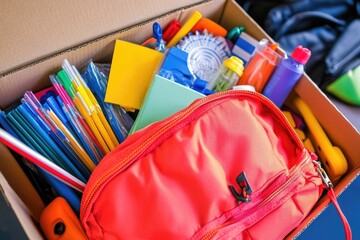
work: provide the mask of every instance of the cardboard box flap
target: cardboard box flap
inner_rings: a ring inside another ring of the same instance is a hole
[[[168,1],[154,0],[150,1],[134,0],[130,1],[122,0],[118,1],[114,0],[106,1],[102,1],[90,0],[85,3],[82,1],[73,1],[69,0],[61,1],[46,1],[42,0],[34,1],[24,1],[16,0],[3,2],[0,11],[2,18],[0,28],[0,57],[1,61],[0,68],[0,75],[24,66],[62,51],[87,42],[91,40],[139,23],[174,10],[200,2],[200,0],[188,0]]]
[[[205,1],[189,0],[171,1],[157,0],[144,2],[139,0],[127,1],[123,0],[118,2],[112,0],[100,3],[93,0],[85,2],[66,0],[58,3],[41,0],[26,2],[15,1],[3,3],[0,11],[3,17],[0,29],[2,43],[0,49],[1,62],[0,67],[0,109],[6,109],[13,102],[20,99],[27,90],[37,91],[49,85],[49,74],[59,71],[63,59],[67,59],[76,66],[80,66],[90,59],[101,62],[111,62],[115,39],[138,43],[145,40],[150,36],[152,31],[151,27],[155,18],[163,26],[167,25],[172,19],[177,19],[183,22],[196,10],[200,11],[203,15],[218,22],[227,29],[240,25],[245,26],[248,33],[258,39],[269,36],[237,5],[235,0],[211,0]],[[360,140],[360,135],[349,122],[310,79],[304,75],[294,90],[311,108],[333,144],[342,150],[349,164],[349,171],[335,189],[337,193],[353,179],[355,173],[359,171],[360,148],[358,147]],[[323,208],[322,201],[302,224],[306,226]],[[5,157],[4,145],[0,151],[0,157]],[[61,6],[62,10],[61,15],[58,10]],[[301,229],[296,229],[294,235]]]
[[[77,66],[90,59],[103,62],[110,62],[111,60],[115,39],[120,39],[138,44],[149,38],[152,34],[152,26],[155,17],[142,21],[139,19],[139,23],[137,24],[122,28],[117,31],[108,33],[98,38],[94,38],[82,44],[71,44],[72,46],[61,51],[50,54],[46,54],[42,57],[38,59],[31,59],[29,63],[22,62],[22,64],[15,68],[0,75],[0,109],[5,109],[13,102],[20,99],[26,90],[38,91],[50,85],[49,74],[59,71],[63,60],[67,59],[72,63]],[[167,26],[173,19],[177,19],[183,23],[188,19],[191,14],[198,6],[192,5],[182,7],[179,9],[174,9],[170,12],[164,9],[164,14],[156,16],[162,26]],[[203,1],[201,5],[201,13],[216,21],[220,20],[223,10],[225,0],[218,0],[214,1]],[[44,48],[38,47],[42,48],[41,52],[45,53]],[[142,11],[135,10],[137,14]],[[185,6],[185,0],[182,1]],[[161,0],[157,0],[159,3]]]

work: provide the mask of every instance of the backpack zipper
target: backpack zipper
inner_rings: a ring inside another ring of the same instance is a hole
[[[86,188],[90,188],[86,196],[84,193],[81,203],[80,217],[82,220],[94,195],[107,180],[127,164],[131,163],[134,159],[140,155],[148,148],[155,143],[157,139],[161,137],[163,133],[169,130],[181,122],[187,120],[193,120],[192,118],[186,119],[193,114],[194,117],[198,116],[192,113],[196,110],[203,106],[209,105],[204,111],[212,107],[211,103],[216,102],[219,100],[224,100],[228,98],[232,98],[245,96],[257,98],[268,107],[283,124],[282,125],[287,129],[285,129],[292,137],[296,145],[299,149],[304,148],[302,142],[278,107],[270,100],[261,94],[256,92],[244,90],[231,90],[213,94],[196,100],[188,107],[177,113],[164,122],[155,129],[156,131],[148,137],[144,134],[142,138],[138,138],[134,144],[136,144],[132,150],[119,162],[111,167],[110,169],[106,169],[103,173],[99,173],[96,182]],[[114,158],[122,159],[118,155],[114,154],[108,161]]]
[[[243,221],[246,226],[247,217],[253,213],[255,213],[265,205],[271,201],[277,198],[277,197],[282,198],[282,195],[279,197],[279,193],[282,193],[286,188],[289,194],[293,188],[293,183],[297,183],[296,181],[301,175],[303,169],[308,166],[307,164],[313,159],[310,155],[305,159],[295,168],[289,173],[290,178],[283,183],[280,187],[276,186],[268,189],[258,196],[256,198],[261,200],[263,196],[265,199],[250,203],[255,207],[253,208],[249,208],[243,212],[243,209],[239,208],[237,210],[233,215],[237,215],[229,220],[228,220],[216,227],[208,231],[200,238],[195,235],[194,239],[208,240],[213,238],[218,231],[226,227],[236,223],[240,223]],[[236,227],[239,231],[239,225],[233,227]],[[276,190],[272,192],[275,188]],[[244,204],[249,204],[248,202]],[[244,225],[244,230],[246,227]],[[268,195],[269,190],[270,194]],[[266,215],[267,213],[262,214]]]

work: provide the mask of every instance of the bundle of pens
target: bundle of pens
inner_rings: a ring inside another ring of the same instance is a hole
[[[8,112],[0,111],[0,122],[4,129],[14,137],[18,139],[37,152],[54,163],[59,167],[85,184],[91,173],[102,158],[126,138],[133,123],[132,118],[119,106],[105,103],[104,99],[110,65],[101,65],[90,62],[86,68],[83,75],[65,59],[61,71],[54,75],[50,75],[52,86],[37,93],[29,91],[25,93],[20,105]],[[77,213],[80,205],[80,195],[71,188],[52,176],[41,168],[38,170],[59,195],[65,197]]]

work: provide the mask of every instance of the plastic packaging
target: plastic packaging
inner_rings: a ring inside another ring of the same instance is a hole
[[[281,107],[289,94],[296,84],[300,78],[304,71],[304,66],[308,60],[310,58],[311,54],[310,50],[299,45],[293,52],[291,56],[287,58],[284,58],[276,69],[272,76],[263,90],[263,94],[275,103],[279,107]]]
[[[277,65],[278,65],[282,58],[279,54],[275,51],[279,44],[272,44],[266,39],[262,39],[259,43],[256,48],[255,53],[247,65],[243,74],[237,83],[237,85],[250,85],[254,86],[254,87],[257,92],[261,92],[274,71]]]
[[[100,64],[95,64],[91,61],[86,68],[83,77],[86,82],[94,94],[102,108],[106,117],[108,120],[119,142],[121,142],[127,137],[130,130],[133,124],[133,120],[122,107],[105,102],[102,100],[105,98],[105,94],[107,86],[108,78],[108,69],[110,68]]]
[[[196,77],[209,82],[217,72],[221,65],[223,61],[230,57],[231,52],[224,38],[220,36],[215,37],[211,34],[208,34],[207,30],[205,30],[201,33],[197,30],[195,34],[189,33],[185,38],[181,39],[177,47],[182,50],[188,53],[187,64],[191,74],[195,75]]]
[[[244,62],[235,56],[232,56],[224,61],[222,65],[213,79],[211,79],[208,83],[207,88],[216,92],[224,91],[229,89],[235,85],[239,78],[243,73],[244,68],[243,63]]]

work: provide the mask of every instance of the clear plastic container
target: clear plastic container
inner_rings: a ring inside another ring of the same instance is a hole
[[[224,91],[229,89],[235,85],[242,74],[244,69],[243,63],[244,62],[235,56],[232,56],[224,61],[214,78],[211,79],[208,83],[207,88],[216,92]]]
[[[236,85],[250,85],[254,86],[254,87],[257,92],[261,92],[265,86],[267,82],[273,73],[276,67],[282,59],[282,56],[277,53],[276,49],[279,45],[275,43],[271,43],[266,39],[262,39],[259,43],[256,48],[254,55],[246,66],[243,74],[240,78]]]

